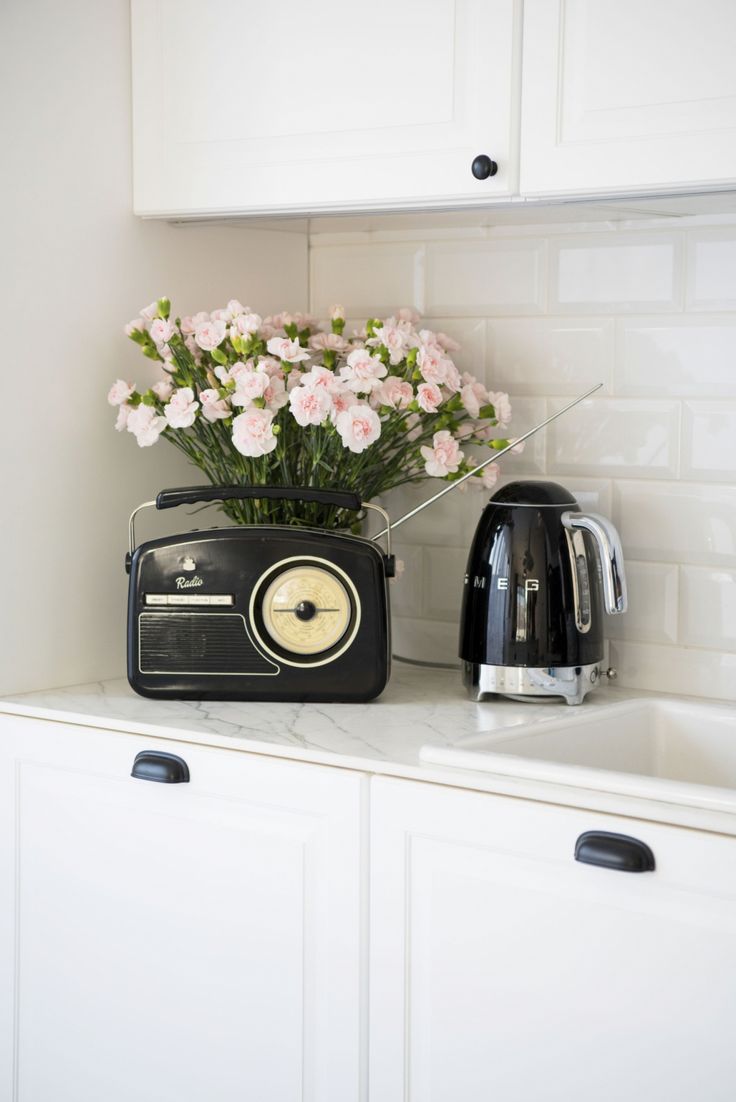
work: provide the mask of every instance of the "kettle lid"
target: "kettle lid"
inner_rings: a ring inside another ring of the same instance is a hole
[[[551,507],[578,507],[578,503],[571,493],[559,484],[553,482],[529,480],[511,482],[494,493],[489,501],[496,503],[521,506]]]

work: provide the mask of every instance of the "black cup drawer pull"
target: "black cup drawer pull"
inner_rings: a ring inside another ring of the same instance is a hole
[[[186,783],[190,781],[190,775],[187,763],[181,758],[172,754],[156,751],[142,751],[136,755],[131,773],[132,777],[145,780],[169,784]]]
[[[649,846],[637,839],[629,836],[603,831],[589,831],[580,835],[575,846],[575,860],[585,863],[621,871],[634,872],[653,871],[656,867],[653,853]]]

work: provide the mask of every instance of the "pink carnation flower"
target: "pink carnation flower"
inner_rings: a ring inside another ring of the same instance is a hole
[[[149,333],[151,337],[157,345],[166,344],[176,332],[175,326],[167,319],[156,318],[150,325]]]
[[[287,337],[272,337],[267,343],[267,349],[269,353],[278,357],[283,361],[290,363],[296,363],[310,358],[309,352],[302,348],[297,340],[292,340]]]
[[[173,428],[186,428],[191,426],[194,422],[199,404],[195,399],[193,389],[188,387],[178,389],[174,392],[169,402],[164,409],[164,415],[169,425]]]
[[[107,399],[109,404],[114,406],[118,406],[127,401],[135,390],[135,384],[130,384],[119,378],[113,385],[108,393]]]
[[[299,425],[303,427],[312,424],[321,424],[329,414],[332,408],[332,400],[328,389],[323,386],[306,386],[300,385],[291,390],[288,398],[292,414]]]
[[[250,406],[255,399],[262,398],[269,382],[269,378],[266,373],[256,370],[240,372],[236,377],[236,389],[231,399],[234,405],[246,407]]]
[[[442,395],[441,391],[437,385],[428,383],[421,383],[417,389],[417,400],[420,408],[426,412],[431,413],[436,412],[442,401]]]
[[[380,405],[388,406],[395,409],[406,409],[414,397],[413,389],[410,383],[395,376],[389,376],[372,394]]]
[[[359,348],[350,353],[347,359],[347,365],[340,369],[339,376],[343,384],[356,393],[361,394],[367,394],[381,385],[381,381],[387,374],[387,368],[378,357],[372,356],[367,349]]]
[[[173,392],[173,386],[169,379],[163,379],[152,386],[152,390],[158,399],[163,402],[167,402]]]
[[[147,447],[156,443],[167,422],[165,417],[157,415],[153,406],[140,405],[129,413],[126,426],[128,431],[135,435],[139,447]]]
[[[267,407],[275,412],[282,408],[288,401],[288,396],[283,378],[279,375],[267,376],[267,386],[263,393],[263,397],[267,405]]]
[[[236,316],[231,327],[231,335],[249,336],[256,332],[262,324],[262,317],[256,313],[248,312]]]
[[[277,440],[273,430],[273,411],[254,407],[247,410],[236,417],[233,422],[233,444],[241,454],[251,457],[257,457],[268,454],[276,448]]]
[[[360,453],[380,437],[381,429],[380,420],[376,412],[366,405],[352,405],[346,410],[338,414],[334,422],[344,444],[351,452]]]
[[[493,405],[497,420],[500,426],[505,426],[510,423],[512,413],[508,394],[503,392],[488,392],[488,401]]]
[[[205,351],[211,351],[220,345],[224,339],[226,334],[226,323],[222,320],[208,320],[197,323],[194,333],[194,339],[199,347]]]
[[[211,423],[229,416],[232,411],[226,400],[220,398],[218,390],[213,388],[208,388],[200,392],[199,397],[203,416]]]
[[[430,476],[443,477],[450,473],[456,473],[463,458],[463,454],[457,441],[448,430],[443,430],[434,434],[432,447],[422,446],[420,452],[425,461],[425,470]]]

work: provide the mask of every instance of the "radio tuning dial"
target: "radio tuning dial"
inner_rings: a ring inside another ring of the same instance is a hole
[[[337,577],[329,571],[320,567],[303,565],[293,567],[277,575],[265,590],[261,606],[261,613],[265,629],[271,640],[283,649],[296,655],[315,655],[331,649],[343,638],[350,624],[353,608],[347,589]]]

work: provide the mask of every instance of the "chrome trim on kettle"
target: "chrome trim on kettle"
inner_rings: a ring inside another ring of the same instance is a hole
[[[586,694],[597,686],[603,674],[600,663],[572,667],[548,667],[540,668],[485,665],[463,661],[463,682],[472,700],[479,702],[488,694],[525,699],[536,696],[561,697],[570,705],[580,705]]]
[[[567,511],[561,515],[561,522],[569,530],[573,532],[581,530],[589,532],[597,544],[602,568],[603,592],[605,611],[611,615],[623,613],[627,608],[627,590],[621,542],[615,527],[604,517],[593,513],[589,514]]]

